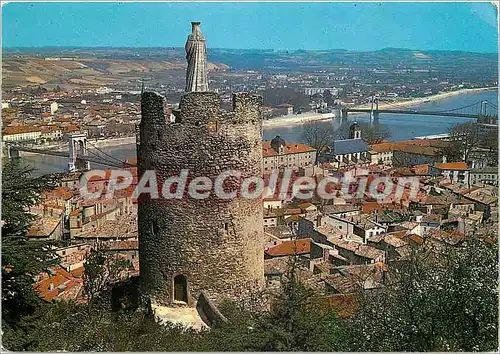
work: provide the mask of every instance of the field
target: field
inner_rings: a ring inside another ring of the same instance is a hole
[[[87,58],[61,58],[57,57],[39,58],[31,56],[13,57],[3,57],[2,66],[2,83],[4,88],[33,85],[59,86],[68,88],[74,86],[100,86],[113,85],[119,82],[141,80],[146,72],[155,74],[178,70],[185,70],[186,64],[185,60],[178,59],[168,60],[151,60],[141,59],[137,60],[127,59]],[[217,69],[222,70],[227,69],[227,65],[209,63],[209,70]]]

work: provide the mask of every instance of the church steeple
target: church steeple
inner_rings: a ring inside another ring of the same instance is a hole
[[[361,129],[357,122],[355,122],[350,126],[349,131],[349,139],[361,139]]]

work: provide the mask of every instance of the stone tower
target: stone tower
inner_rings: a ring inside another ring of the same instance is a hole
[[[206,199],[194,199],[186,193],[179,199],[152,199],[146,196],[140,196],[138,208],[140,263],[140,275],[143,288],[154,302],[161,305],[170,305],[181,301],[194,307],[202,291],[216,304],[225,299],[241,301],[264,287],[263,227],[262,198],[246,199],[239,196],[229,199],[220,199],[212,190]],[[233,110],[227,111],[221,110],[221,96],[212,92],[187,92],[181,99],[174,121],[165,116],[165,98],[153,92],[144,92],[141,97],[142,116],[137,147],[139,175],[148,170],[155,170],[160,191],[164,180],[172,176],[178,176],[184,168],[189,170],[188,182],[197,177],[209,177],[213,182],[220,173],[229,170],[239,171],[243,177],[262,177],[262,97],[245,93],[233,94]],[[233,179],[226,184],[226,188],[234,188],[239,182]]]
[[[192,22],[192,32],[189,36],[185,45],[186,57],[188,64],[186,76],[186,85],[185,92],[201,92],[208,91],[207,65],[206,46],[206,40],[200,29],[200,22]]]

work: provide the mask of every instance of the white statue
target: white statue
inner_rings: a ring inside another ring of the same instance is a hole
[[[188,64],[186,76],[186,85],[185,92],[193,92],[208,91],[207,65],[206,48],[206,40],[200,30],[200,22],[192,22],[192,32],[188,37],[185,47]]]

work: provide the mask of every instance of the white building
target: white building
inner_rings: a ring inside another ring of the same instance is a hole
[[[24,141],[37,140],[41,138],[41,132],[39,128],[28,126],[15,126],[11,127],[7,127],[3,130],[2,139],[4,142],[13,141]]]
[[[335,87],[327,88],[311,87],[313,88],[305,88],[304,91],[305,94],[311,96],[318,93],[322,94],[326,91],[328,90],[333,96],[337,96],[339,92],[340,91],[336,88]]]
[[[469,171],[469,176],[470,184],[486,184],[491,185],[498,186],[498,167],[484,167],[486,168],[473,169]]]
[[[452,162],[448,163],[434,163],[433,165],[429,165],[429,175],[443,175],[447,179],[453,182],[461,182],[466,183],[469,179],[469,168],[465,162]]]
[[[49,126],[45,127],[41,127],[41,134],[40,138],[50,140],[58,140],[62,139],[63,135],[62,131],[58,128],[53,126]]]
[[[314,166],[316,159],[316,150],[309,146],[299,143],[288,143],[279,136],[277,136],[272,140],[263,143],[263,154],[264,172],[269,172],[275,169],[292,168],[295,172],[300,168],[304,168],[310,166]]]

